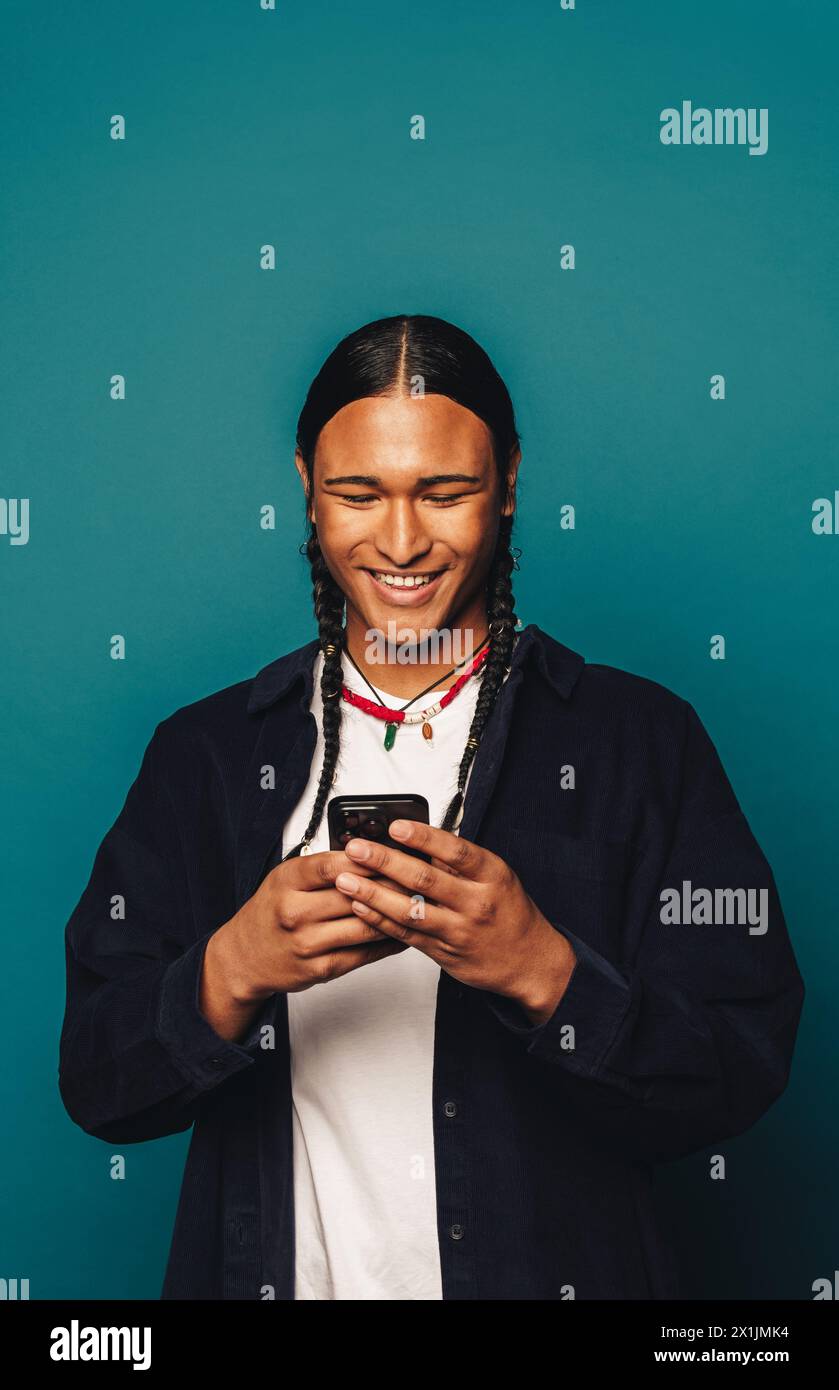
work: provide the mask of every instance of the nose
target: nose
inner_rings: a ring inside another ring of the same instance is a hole
[[[395,567],[406,567],[427,553],[433,542],[427,531],[425,520],[415,502],[407,497],[389,500],[384,517],[379,513],[376,535],[377,550]]]

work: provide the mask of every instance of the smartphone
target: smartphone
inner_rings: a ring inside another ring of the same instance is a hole
[[[429,808],[427,800],[422,795],[388,793],[368,796],[338,796],[329,801],[327,811],[330,850],[342,850],[350,839],[357,837],[368,839],[429,862],[431,856],[390,837],[388,832],[391,822],[399,818],[429,824]]]

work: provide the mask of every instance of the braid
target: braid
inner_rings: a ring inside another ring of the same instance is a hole
[[[513,647],[516,616],[513,610],[513,595],[510,575],[517,563],[508,545],[514,517],[505,514],[500,520],[497,546],[487,586],[487,612],[490,629],[490,650],[481,675],[479,694],[465,749],[458,770],[457,790],[446,811],[441,828],[451,832],[459,822],[467,777],[509,663]]]
[[[285,855],[284,859],[295,857],[306,843],[311,843],[319,827],[328,794],[333,784],[340,746],[341,696],[343,681],[342,659],[344,594],[334,580],[326,564],[317,537],[316,527],[312,523],[309,537],[305,544],[305,551],[310,563],[315,613],[318,625],[319,640],[324,657],[320,688],[323,705],[324,760],[311,817],[300,843]]]

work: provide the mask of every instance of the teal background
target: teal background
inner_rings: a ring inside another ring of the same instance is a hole
[[[72,1125],[57,1094],[58,1041],[64,1002],[63,929],[156,723],[180,706],[239,680],[314,635],[301,492],[292,459],[295,422],[310,381],[332,345],[360,324],[396,312],[439,314],[471,332],[491,354],[515,400],[523,447],[517,530],[516,611],[587,657],[651,677],[693,702],[708,728],[777,880],[807,992],[790,1088],[752,1132],[725,1144],[727,1181],[709,1181],[707,1152],[657,1170],[663,1208],[679,1239],[688,1291],[700,1297],[810,1299],[812,1282],[839,1267],[836,1194],[836,839],[839,762],[837,592],[839,537],[811,533],[811,503],[839,487],[835,432],[837,346],[835,53],[839,30],[834,4],[720,0],[691,5],[580,0],[572,13],[551,3],[287,4],[143,0],[32,4],[6,0],[1,135],[4,170],[2,496],[31,498],[31,541],[15,548],[0,536],[2,690],[3,1152],[0,1276],[31,1279],[31,1298],[158,1298],[189,1135],[126,1148],[127,1181],[109,1179],[110,1147]],[[769,107],[769,152],[750,157],[747,146],[668,148],[659,143],[659,111],[689,98],[696,105]],[[560,503],[577,505],[577,530],[558,530]],[[109,400],[109,377],[127,374],[127,401]],[[127,634],[127,660],[110,660],[109,636]],[[709,376],[726,374],[727,400],[710,401]],[[277,246],[277,270],[259,270],[259,246]],[[278,530],[259,530],[259,507],[277,507]],[[109,139],[111,114],[126,116],[127,140]],[[577,269],[559,271],[560,246],[575,245]],[[709,638],[726,636],[726,661],[709,660]],[[426,141],[408,139],[413,114],[426,115]]]

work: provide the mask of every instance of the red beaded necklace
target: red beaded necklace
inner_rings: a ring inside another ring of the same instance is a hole
[[[480,668],[489,655],[490,648],[487,644],[470,663],[464,672],[436,703],[419,712],[408,714],[405,707],[398,709],[389,707],[380,701],[376,703],[357,693],[346,686],[342,686],[342,696],[347,702],[365,713],[386,721],[384,744],[386,750],[392,750],[399,724],[422,723],[423,737],[427,740],[433,739],[433,732],[429,720],[450,704],[473,674]]]

